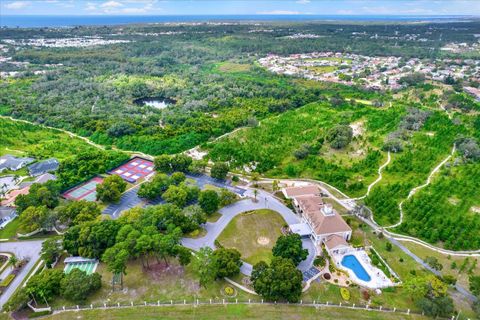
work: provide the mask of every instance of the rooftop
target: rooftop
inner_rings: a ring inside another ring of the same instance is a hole
[[[299,197],[299,196],[312,195],[319,195],[320,191],[318,187],[314,185],[308,185],[306,186],[296,187],[292,187],[284,188],[282,191],[286,198]]]

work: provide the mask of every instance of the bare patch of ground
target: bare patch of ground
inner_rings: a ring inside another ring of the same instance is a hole
[[[270,243],[270,239],[266,237],[262,237],[264,236],[257,238],[257,243],[263,246],[265,246],[269,244]]]

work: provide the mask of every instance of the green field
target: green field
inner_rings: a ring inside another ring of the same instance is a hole
[[[17,233],[20,224],[20,220],[19,218],[15,218],[15,219],[6,225],[5,228],[1,229],[0,232],[0,239],[9,239],[15,237]]]
[[[236,248],[241,254],[243,260],[253,265],[261,261],[269,263],[272,258],[271,250],[277,239],[281,234],[281,229],[285,224],[284,220],[277,212],[270,210],[264,209],[262,210],[257,210],[241,214],[237,216],[230,222],[217,239],[221,245],[227,248]]]
[[[330,183],[351,195],[359,195],[364,193],[369,183],[376,179],[378,166],[385,161],[385,154],[378,151],[383,143],[384,136],[389,132],[394,130],[403,112],[403,108],[397,107],[386,110],[369,107],[359,107],[348,105],[335,108],[325,103],[313,103],[300,108],[263,121],[260,126],[238,132],[209,146],[211,158],[225,161],[231,161],[234,167],[239,168],[247,164],[256,163],[257,171],[261,172],[270,177],[305,177],[317,179]],[[346,148],[338,150],[331,148],[328,142],[324,142],[317,154],[312,154],[301,160],[297,160],[294,156],[294,152],[305,144],[314,144],[317,140],[322,139],[328,134],[328,130],[337,124],[356,124],[362,127],[364,133],[355,138]]]
[[[388,319],[394,320],[407,319],[415,320],[418,319],[428,319],[425,317],[414,315],[383,313],[373,311],[353,310],[345,309],[304,307],[292,306],[227,305],[228,306],[200,306],[194,307],[190,306],[160,307],[140,307],[106,310],[89,310],[77,312],[64,312],[53,316],[49,316],[45,318],[55,320],[72,319],[73,316],[77,319],[164,319],[191,319],[199,320],[222,319],[283,319],[287,320],[310,319],[334,320],[335,319],[367,319],[371,320]]]
[[[16,122],[4,118],[0,118],[0,150],[0,154],[12,154],[22,156],[30,156],[39,159],[54,157],[60,160],[67,158],[80,153],[83,151],[96,149],[94,147],[77,138],[73,138],[66,134],[55,130],[48,129],[35,125],[20,122]]]

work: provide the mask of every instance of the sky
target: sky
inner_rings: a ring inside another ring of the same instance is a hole
[[[471,15],[480,16],[480,0],[274,0],[165,0],[20,0],[0,0],[0,15],[153,15],[253,15],[257,14],[297,15],[301,14],[310,15]]]

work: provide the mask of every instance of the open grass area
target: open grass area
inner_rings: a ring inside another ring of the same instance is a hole
[[[249,64],[243,64],[231,62],[226,61],[228,62],[223,62],[218,64],[218,70],[224,72],[230,73],[241,72],[246,72],[250,70],[252,66]]]
[[[99,264],[96,270],[102,277],[102,288],[93,295],[88,298],[86,305],[92,303],[96,305],[101,305],[105,302],[114,303],[120,302],[125,303],[132,301],[139,303],[146,301],[152,302],[161,301],[181,301],[185,300],[190,302],[197,298],[206,299],[220,299],[224,298],[222,289],[227,283],[223,280],[219,280],[207,285],[206,288],[200,286],[196,273],[191,264],[183,268],[175,259],[170,260],[167,267],[163,261],[159,263],[154,259],[150,258],[150,269],[143,269],[142,264],[140,259],[130,261],[127,266],[127,274],[123,279],[125,288],[121,291],[118,285],[113,293],[111,283],[112,275],[103,263]],[[72,302],[61,299],[56,299],[53,303],[54,307],[71,306]],[[246,300],[254,297],[241,291],[238,291],[237,297]],[[64,264],[60,262],[57,266],[63,270]]]
[[[64,133],[34,125],[18,122],[3,118],[0,118],[0,135],[3,139],[0,139],[0,154],[10,153],[25,156],[31,156],[40,159],[55,157],[60,160],[67,158],[86,150],[94,149],[94,147],[77,138],[73,138]],[[20,174],[17,170],[16,174]]]
[[[207,146],[210,150],[210,156],[215,160],[230,161],[232,167],[241,168],[252,163],[256,163],[256,170],[270,177],[295,178],[299,177],[312,178],[327,182],[342,190],[351,196],[361,195],[366,191],[367,185],[376,179],[378,167],[385,161],[386,155],[380,149],[387,133],[395,130],[404,110],[400,105],[384,110],[367,106],[359,107],[346,104],[341,107],[333,108],[326,102],[308,104],[302,107],[262,121],[260,126],[240,131]],[[325,139],[328,135],[330,129],[337,125],[349,125],[361,121],[363,133],[354,138],[350,145],[338,150],[333,149]],[[311,146],[316,145],[318,151],[312,151],[302,159],[296,159],[295,152],[306,145]]]
[[[196,306],[198,307],[188,306],[162,307],[139,307],[108,310],[88,310],[77,312],[65,312],[46,317],[45,319],[58,320],[69,319],[146,319],[193,319],[197,320],[224,319],[284,319],[288,320],[309,319],[320,319],[324,320],[345,319],[368,319],[372,320],[381,319],[390,319],[394,320],[407,319],[411,320],[422,319],[428,319],[425,317],[414,315],[383,313],[372,311],[326,308],[322,308],[290,306],[256,305]]]
[[[263,209],[244,213],[237,216],[230,222],[217,239],[221,245],[227,248],[235,248],[242,254],[242,259],[253,265],[262,260],[269,263],[272,257],[271,251],[277,239],[281,234],[281,229],[285,223],[284,219],[276,212],[271,210]]]
[[[0,232],[0,239],[10,239],[16,236],[16,234],[20,224],[20,220],[18,217],[16,218],[5,226],[5,228],[1,229]]]
[[[408,248],[413,253],[424,260],[428,257],[434,257],[438,259],[438,261],[443,267],[441,271],[442,275],[449,275],[454,276],[459,284],[466,288],[469,286],[468,277],[471,275],[480,275],[480,267],[478,264],[478,258],[474,257],[466,257],[446,255],[432,250],[423,246],[410,242],[402,242],[404,246]]]

